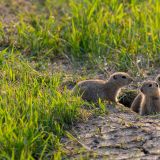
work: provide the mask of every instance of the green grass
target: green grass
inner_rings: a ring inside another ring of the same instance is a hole
[[[12,159],[32,159],[38,157],[44,159],[49,158],[53,158],[55,149],[59,149],[59,140],[63,133],[63,129],[67,129],[79,116],[79,109],[83,102],[79,97],[75,97],[71,96],[69,90],[64,89],[63,92],[60,92],[60,86],[63,81],[64,76],[59,74],[48,75],[47,73],[39,73],[32,68],[21,56],[12,51],[10,52],[4,49],[0,56],[0,78],[1,76],[0,83],[1,88],[0,93],[0,159],[10,159],[12,156]]]
[[[48,62],[53,63],[59,58],[66,58],[72,62],[78,62],[87,67],[84,71],[91,67],[94,73],[99,66],[103,71],[105,65],[115,68],[120,71],[127,71],[131,69],[137,74],[140,69],[153,66],[160,66],[159,56],[160,50],[160,0],[127,0],[105,0],[101,1],[97,0],[59,0],[61,1],[52,0],[20,1],[2,0],[0,3],[1,8],[6,8],[9,12],[4,12],[0,18],[0,159],[61,159],[61,145],[60,140],[64,133],[79,117],[83,117],[83,113],[79,110],[84,103],[79,97],[75,97],[70,94],[70,91],[62,87],[68,75],[65,72],[53,73],[47,68]],[[101,103],[102,112],[105,112],[105,105]],[[84,74],[88,77],[88,71]],[[75,78],[73,73],[72,80]]]
[[[160,12],[160,3],[158,0],[140,1],[136,0],[126,1],[117,1],[113,0],[111,1],[107,0],[103,1],[83,0],[79,2],[74,0],[63,1],[63,0],[56,4],[56,1],[47,0],[40,3],[35,2],[35,11],[18,14],[20,21],[14,25],[16,33],[15,36],[11,35],[8,38],[10,39],[9,44],[22,51],[26,54],[37,59],[47,58],[52,59],[58,55],[66,55],[73,59],[83,59],[83,61],[89,61],[94,64],[103,59],[110,63],[114,57],[114,64],[121,69],[124,70],[136,65],[134,63],[143,63],[143,61],[157,62],[160,45],[159,38]],[[1,30],[1,37],[5,36]]]

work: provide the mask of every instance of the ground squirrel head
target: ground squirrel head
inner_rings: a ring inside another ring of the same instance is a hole
[[[113,83],[119,87],[122,87],[130,84],[133,80],[127,73],[121,72],[117,72],[113,74],[112,74],[109,79],[108,82],[112,82]]]
[[[159,95],[159,84],[155,81],[145,81],[140,89],[140,90],[144,95],[151,96],[155,96]]]
[[[159,73],[155,80],[160,86],[160,75]]]

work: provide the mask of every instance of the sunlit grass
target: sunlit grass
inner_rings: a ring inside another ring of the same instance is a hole
[[[158,59],[160,44],[159,40],[160,38],[159,28],[160,24],[160,4],[159,0],[141,1],[134,0],[130,1],[107,1],[109,0],[101,1],[94,1],[90,0],[78,2],[79,1],[70,0],[66,2],[62,1],[58,3],[56,9],[56,1],[45,1],[41,5],[36,3],[37,7],[40,7],[43,12],[37,13],[29,13],[20,15],[20,21],[15,24],[16,31],[17,33],[11,42],[17,49],[21,50],[28,55],[28,54],[37,59],[52,58],[58,55],[66,55],[73,59],[78,58],[94,63],[103,59],[109,63],[114,59],[114,64],[123,70],[127,69],[135,65],[135,63],[143,63],[144,59],[154,62]],[[4,36],[3,31],[0,37]]]
[[[11,53],[5,50],[1,52],[0,58],[1,62],[0,66],[0,84],[1,88],[0,93],[0,159],[10,159],[11,156],[14,159],[30,159],[38,157],[49,158],[53,157],[55,149],[57,149],[59,145],[59,139],[63,134],[63,129],[66,129],[77,119],[79,115],[78,111],[83,102],[80,98],[71,96],[70,91],[65,90],[61,93],[60,86],[61,82],[62,84],[63,76],[59,74],[48,75],[47,73],[40,74],[31,67],[29,65],[26,61],[22,60],[20,55],[15,55],[14,56],[15,52]]]
[[[117,70],[127,71],[131,69],[136,73],[138,68],[144,68],[156,65],[160,66],[159,56],[160,50],[160,0],[154,0],[143,1],[135,0],[105,0],[101,1],[97,0],[48,0],[22,1],[2,0],[0,3],[10,10],[8,13],[16,16],[16,20],[11,23],[6,23],[1,17],[0,28],[0,159],[60,159],[62,153],[60,149],[61,146],[60,139],[66,129],[68,129],[77,118],[82,117],[89,114],[86,110],[82,110],[83,101],[78,97],[73,96],[65,87],[62,90],[62,83],[65,78],[64,74],[60,73],[54,74],[45,69],[38,72],[31,65],[33,60],[36,65],[45,63],[58,57],[66,57],[73,62],[79,61],[87,66],[93,65],[95,71],[99,64],[117,67]],[[104,104],[100,102],[100,109],[96,112],[107,112]]]

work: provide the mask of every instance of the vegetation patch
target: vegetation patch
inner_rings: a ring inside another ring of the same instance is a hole
[[[132,0],[128,1],[124,0],[114,1],[116,0],[57,0],[1,0],[0,3],[0,159],[61,159],[65,153],[61,143],[67,130],[69,136],[70,128],[79,121],[83,122],[93,116],[100,115],[104,117],[108,112],[104,103],[99,100],[99,108],[95,108],[94,104],[89,104],[83,101],[80,97],[72,95],[68,88],[72,88],[78,80],[82,80],[92,78],[99,78],[104,79],[115,71],[126,71],[137,76],[145,76],[149,73],[154,74],[158,73],[155,68],[160,66],[159,56],[160,50],[160,0],[150,0],[146,1]],[[123,95],[119,98],[129,106],[136,92],[130,92],[126,91],[124,97]],[[127,95],[131,95],[131,99],[124,100]],[[79,148],[75,148],[76,152],[80,152]],[[112,111],[116,110],[113,106]],[[112,122],[109,125],[111,129]],[[98,132],[102,129],[98,128]],[[95,125],[93,120],[93,127]]]
[[[64,75],[60,74],[54,74],[50,75],[46,72],[44,73],[40,73],[34,70],[27,61],[23,60],[22,56],[18,54],[15,54],[15,50],[11,52],[7,50],[2,50],[0,57],[0,87],[1,85],[0,94],[0,145],[0,159],[10,159],[11,157],[14,159],[19,159],[46,158],[50,158],[54,156],[54,151],[60,147],[59,143],[60,137],[64,134],[64,129],[68,129],[73,122],[80,117],[79,111],[84,102],[78,97],[72,96],[69,90],[65,89],[61,92],[60,87],[63,81]]]

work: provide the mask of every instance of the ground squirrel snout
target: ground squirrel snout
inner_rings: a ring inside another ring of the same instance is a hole
[[[146,81],[146,83],[145,81],[140,89],[142,93],[142,100],[140,106],[140,115],[144,115],[153,114],[159,112],[160,112],[160,93],[159,84],[157,82],[153,81]]]
[[[112,74],[107,81],[101,80],[87,80],[79,82],[73,89],[74,94],[75,93],[80,93],[78,94],[82,95],[82,99],[89,101],[96,102],[98,102],[99,99],[103,100],[114,101],[112,102],[117,102],[117,97],[119,93],[121,88],[130,84],[133,80],[127,73],[121,72],[117,72],[113,74]]]

